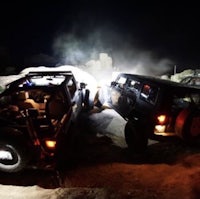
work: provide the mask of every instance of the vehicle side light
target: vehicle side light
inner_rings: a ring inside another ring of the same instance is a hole
[[[45,140],[46,147],[50,149],[55,149],[56,143],[56,141],[52,140]]]
[[[165,123],[167,118],[166,115],[159,115],[157,118],[159,124],[164,124]]]

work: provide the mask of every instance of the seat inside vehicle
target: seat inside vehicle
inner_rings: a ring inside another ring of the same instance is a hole
[[[64,100],[63,94],[59,92],[55,92],[57,93],[52,94],[50,98],[47,100],[46,107],[46,112],[47,116],[51,121],[52,124],[56,125],[58,121],[60,121],[67,112],[67,104]]]
[[[29,93],[26,91],[22,91],[18,93],[17,96],[17,104],[19,108],[23,110],[25,109],[34,108],[38,110],[39,110],[40,106],[39,104],[34,101],[34,100],[29,98]]]

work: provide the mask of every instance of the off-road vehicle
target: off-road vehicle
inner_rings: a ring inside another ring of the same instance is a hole
[[[107,89],[100,89],[97,95],[96,105],[100,106],[105,103],[118,112],[123,118],[127,120],[127,123],[125,127],[125,138],[129,149],[133,152],[144,152],[147,147],[148,139],[158,140],[167,139],[176,136],[189,143],[197,140],[200,136],[200,88],[198,87],[186,85],[159,78],[140,75],[121,73],[111,84]]]
[[[76,120],[87,101],[84,82],[78,85],[71,71],[46,71],[42,72],[31,72],[23,77],[18,79],[7,85],[6,89],[0,94],[0,171],[9,172],[16,172],[21,170],[30,165],[36,166],[41,165],[47,166],[53,164],[57,154],[63,153],[59,149],[64,136],[70,138],[73,132],[70,133],[70,129],[72,125]]]

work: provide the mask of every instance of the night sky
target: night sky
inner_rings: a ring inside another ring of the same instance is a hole
[[[52,66],[66,64],[83,64],[92,59],[97,59],[100,52],[108,53],[113,59],[115,66],[122,65],[129,67],[134,67],[134,63],[143,62],[145,67],[151,67],[153,63],[157,67],[162,67],[162,62],[171,70],[176,65],[178,70],[190,68],[196,69],[200,67],[200,33],[199,26],[200,16],[197,5],[191,5],[181,2],[181,4],[159,3],[152,4],[140,3],[142,1],[104,1],[106,0],[81,1],[69,0],[52,2],[54,1],[29,1],[21,3],[19,1],[12,3],[1,3],[0,10],[0,63],[1,71],[8,71],[14,68],[18,71],[28,66],[36,66],[41,65]]]

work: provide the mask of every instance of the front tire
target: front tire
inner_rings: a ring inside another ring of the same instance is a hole
[[[28,156],[27,156],[25,151],[21,146],[21,144],[12,142],[13,141],[6,140],[4,141],[0,141],[0,171],[12,173],[14,172],[18,172],[24,169],[27,164],[28,160]]]
[[[133,154],[137,154],[144,153],[147,148],[148,140],[146,133],[144,131],[139,124],[134,124],[133,122],[129,121],[128,121],[125,127],[125,139],[128,146],[128,150]]]

